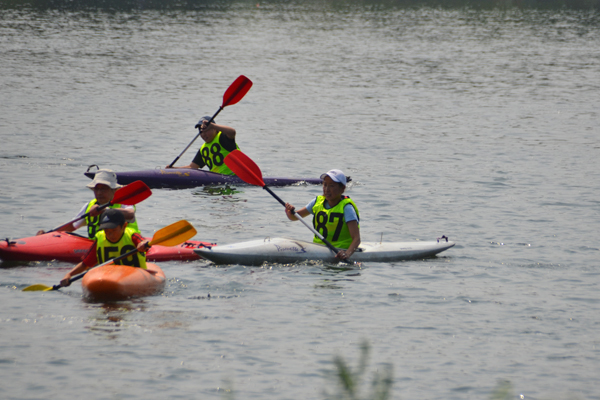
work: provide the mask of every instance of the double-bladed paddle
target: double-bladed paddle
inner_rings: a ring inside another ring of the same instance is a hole
[[[181,220],[157,231],[149,243],[150,246],[159,244],[165,246],[176,246],[192,238],[197,232],[193,226],[186,220]],[[75,276],[70,279],[70,283],[82,278],[89,270],[110,264],[130,256],[138,252],[139,250],[135,249],[117,257],[95,266],[82,273]],[[35,284],[25,288],[21,291],[48,291],[57,290],[63,287],[59,284],[51,287],[41,284]]]
[[[224,94],[222,104],[219,109],[211,118],[207,123],[207,127],[224,108],[224,107],[238,103],[250,89],[253,83],[246,77],[244,75],[240,75],[229,87]],[[198,134],[194,138],[167,168],[171,168],[188,149],[200,135],[202,131],[199,129]]]
[[[152,193],[151,189],[142,181],[138,180],[118,189],[110,202],[99,206],[99,210],[102,210],[114,204],[134,205],[148,198]],[[44,233],[48,233],[56,231],[64,228],[69,225],[74,223],[89,216],[91,212],[88,212],[81,216]]]
[[[239,150],[234,150],[225,157],[225,163],[236,175],[247,183],[261,187],[270,193],[279,203],[285,207],[285,202],[274,193],[264,182],[262,178],[262,173],[260,169],[252,159]],[[330,242],[311,226],[299,215],[293,209],[293,215],[315,234],[318,238],[322,240],[333,253],[337,255],[338,251]]]

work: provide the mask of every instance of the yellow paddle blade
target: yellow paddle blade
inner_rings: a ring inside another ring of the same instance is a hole
[[[49,291],[53,289],[54,288],[41,284],[35,284],[22,289],[22,291]]]
[[[195,236],[197,232],[193,226],[187,220],[181,220],[157,231],[154,235],[150,244],[151,245],[159,244],[165,246],[176,246]]]

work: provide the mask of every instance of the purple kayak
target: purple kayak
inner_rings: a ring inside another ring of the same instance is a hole
[[[224,175],[204,170],[188,169],[156,169],[122,172],[116,172],[118,184],[125,185],[141,179],[149,188],[165,188],[178,189],[191,188],[201,186],[234,184],[237,185],[247,185],[243,180],[234,175]],[[285,186],[304,183],[311,184],[322,184],[321,178],[294,178],[272,177],[263,177],[265,184],[269,186]],[[95,175],[95,171],[89,171],[93,167],[99,168],[97,165],[91,165],[84,174],[89,178],[93,179]]]

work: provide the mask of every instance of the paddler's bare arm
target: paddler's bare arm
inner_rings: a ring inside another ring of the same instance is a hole
[[[124,216],[126,221],[130,221],[134,219],[135,217],[135,210],[132,206],[132,208],[119,208],[118,210],[123,213]]]
[[[225,135],[230,139],[234,140],[236,136],[236,131],[234,128],[224,125],[215,124],[214,122],[207,126],[206,123],[206,119],[202,124],[201,128],[200,128],[203,133],[203,139],[206,141],[210,141],[219,132]]]
[[[235,139],[236,135],[236,130],[233,128],[228,126],[222,125],[212,124],[210,126],[216,128],[217,132],[220,131],[229,138],[231,139]]]
[[[76,229],[73,225],[73,223],[70,223],[66,225],[57,229],[56,230],[56,231],[65,232],[72,232],[76,230]],[[45,230],[40,230],[36,233],[36,237],[38,235],[46,234]]]
[[[345,250],[341,250],[337,253],[336,257],[344,260],[350,258],[355,251],[361,243],[359,226],[358,226],[358,221],[354,220],[347,223],[349,232],[352,238],[352,241],[349,247]]]
[[[60,282],[61,287],[67,287],[71,285],[70,279],[74,276],[83,272],[89,268],[82,262],[78,263],[73,269],[66,274]]]

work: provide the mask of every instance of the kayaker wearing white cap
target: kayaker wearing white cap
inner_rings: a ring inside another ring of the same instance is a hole
[[[214,120],[209,124],[207,123],[211,120],[211,116],[203,116],[194,127],[200,129],[200,135],[205,142],[200,148],[192,162],[188,165],[180,167],[172,167],[168,166],[165,168],[184,168],[199,169],[205,166],[212,172],[228,175],[235,175],[224,162],[225,157],[233,150],[239,149],[235,141],[236,133],[236,129],[223,125],[217,125]]]
[[[78,218],[89,212],[90,216],[60,228],[59,231],[73,232],[82,226],[87,225],[89,238],[94,238],[98,230],[99,220],[99,215],[103,210],[98,211],[99,206],[111,202],[118,188],[122,186],[117,183],[117,177],[114,171],[106,169],[101,169],[96,172],[94,179],[86,187],[94,191],[95,199],[84,205],[75,218]],[[113,204],[109,208],[118,209],[122,213],[130,228],[134,229],[138,233],[140,232],[135,218],[135,206],[129,206],[118,204]],[[46,232],[41,230],[36,233],[39,235]]]
[[[323,184],[323,196],[318,196],[304,207],[295,212],[303,218],[313,213],[313,227],[334,246],[341,249],[336,256],[341,259],[347,259],[353,254],[360,244],[359,212],[354,202],[347,196],[343,195],[347,182],[346,177],[342,171],[334,169],[322,174]],[[286,202],[286,216],[293,221],[297,220],[292,211],[296,208],[290,204]],[[318,243],[324,243],[315,235],[313,242]]]

